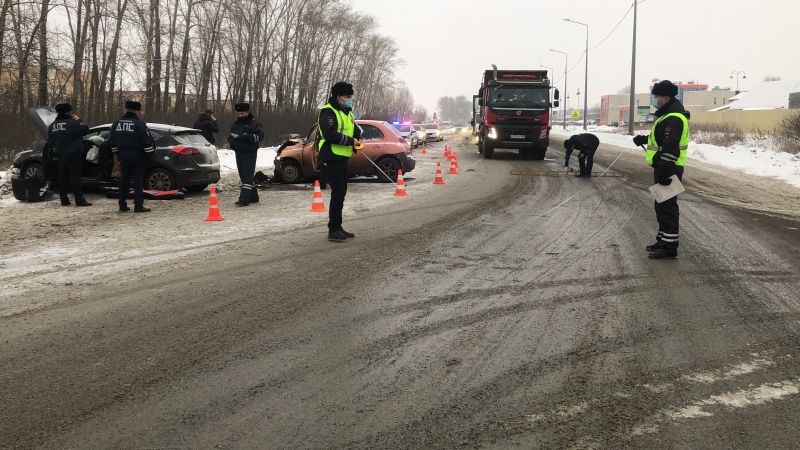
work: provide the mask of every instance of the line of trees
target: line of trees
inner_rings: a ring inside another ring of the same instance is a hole
[[[452,120],[458,123],[468,123],[472,118],[472,100],[464,96],[453,97],[446,96],[438,98],[437,107],[441,114],[441,118],[445,120]]]
[[[70,100],[77,112],[94,125],[116,117],[124,100],[132,97],[144,102],[147,120],[191,125],[198,112],[210,107],[222,120],[236,101],[249,101],[255,114],[259,116],[274,136],[298,129],[281,129],[308,125],[334,81],[347,80],[356,86],[356,113],[365,117],[386,119],[396,116],[398,112],[415,110],[411,92],[392,75],[401,63],[395,41],[376,32],[376,19],[356,11],[340,0],[0,0],[0,136],[16,128],[29,126],[25,111],[31,106]],[[0,148],[13,147],[16,143],[0,137]]]

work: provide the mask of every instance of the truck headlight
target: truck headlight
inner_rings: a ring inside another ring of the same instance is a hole
[[[486,136],[490,139],[497,139],[497,132],[495,127],[490,127],[489,132]]]

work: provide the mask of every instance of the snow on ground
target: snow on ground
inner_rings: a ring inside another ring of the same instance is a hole
[[[56,196],[50,201],[35,203],[18,202],[12,197],[0,201],[0,237],[0,318],[43,306],[49,301],[46,296],[26,295],[46,285],[70,282],[90,284],[109,280],[110,275],[127,269],[155,264],[168,264],[173,258],[183,258],[224,243],[249,238],[266,233],[286,233],[294,229],[327,224],[328,215],[310,213],[313,185],[273,185],[260,192],[261,202],[248,208],[234,208],[233,203],[238,195],[238,177],[235,172],[223,172],[219,200],[223,222],[204,223],[208,208],[208,193],[186,195],[186,200],[145,201],[154,210],[147,214],[118,213],[116,201],[97,194],[88,194],[87,198],[95,204],[89,208],[61,207]],[[394,197],[394,184],[378,182],[375,178],[360,178],[350,181],[344,213],[346,220],[385,208],[405,208],[435,189],[458,189],[459,184],[468,182],[469,177],[453,177],[444,188],[432,184],[437,160],[441,162],[442,144],[429,147],[427,157],[415,152],[416,168],[405,177],[410,197]],[[275,153],[274,147],[259,151],[259,169],[270,169]],[[233,154],[221,149],[220,160],[233,161]],[[326,207],[329,203],[330,191],[323,192]],[[65,281],[63,270],[69,269],[70,279]]]
[[[739,144],[728,147],[690,142],[687,159],[741,171],[749,174],[768,177],[773,177],[787,182],[800,188],[800,154],[792,154],[775,150],[769,143],[763,140],[750,139],[744,144]],[[641,148],[634,145],[631,136],[614,132],[617,128],[604,126],[589,126],[588,131],[598,136],[601,143],[613,145],[635,152],[644,152]],[[580,127],[569,128],[565,131],[562,126],[553,126],[551,133],[558,136],[568,136],[583,132]]]
[[[274,168],[274,160],[279,147],[271,147],[259,148],[256,166],[256,169],[264,172],[270,176]],[[233,150],[225,149],[218,149],[217,151],[220,162],[221,172],[226,173],[236,172],[236,166],[235,153]]]

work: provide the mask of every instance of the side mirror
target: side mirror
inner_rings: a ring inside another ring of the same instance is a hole
[[[553,105],[554,108],[558,108],[560,103],[558,99],[554,100]]]
[[[554,91],[554,100],[559,100],[560,96],[560,93],[558,89],[556,88]]]

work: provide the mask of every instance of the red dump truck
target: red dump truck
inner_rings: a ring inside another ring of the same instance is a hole
[[[487,159],[491,159],[496,148],[518,149],[521,156],[534,159],[544,159],[549,142],[550,118],[550,109],[558,106],[559,91],[555,88],[552,103],[550,96],[550,81],[545,70],[498,70],[493,64],[493,70],[485,70],[479,93],[474,98],[474,131],[478,139],[479,152]]]

